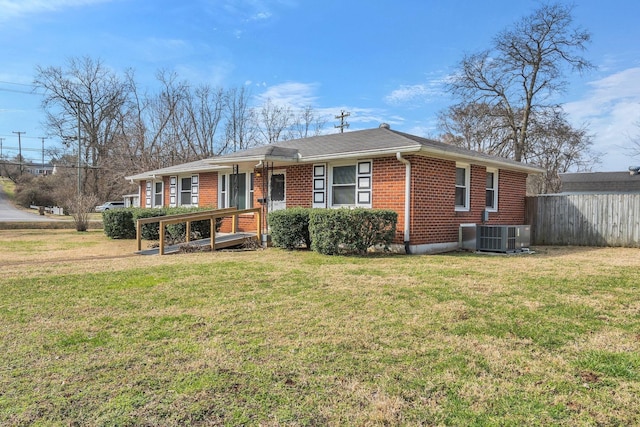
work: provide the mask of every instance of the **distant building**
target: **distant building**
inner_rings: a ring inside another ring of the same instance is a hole
[[[41,164],[43,163],[24,163],[23,168],[24,172],[29,173],[33,175],[40,176],[52,175],[55,171],[55,166],[50,163]]]
[[[561,188],[562,193],[571,193],[575,194],[582,193],[597,193],[601,194],[608,193],[640,193],[640,175],[633,175],[628,172],[590,172],[586,173],[563,173],[559,174],[562,185]]]

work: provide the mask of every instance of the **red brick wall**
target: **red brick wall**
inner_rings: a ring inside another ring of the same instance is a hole
[[[455,211],[455,176],[456,162],[419,156],[409,156],[412,166],[412,175],[411,228],[410,243],[414,245],[444,243],[457,241],[460,223],[480,223],[485,209],[486,197],[486,167],[471,164],[470,171],[470,207],[468,211]],[[524,199],[526,191],[526,174],[501,170],[497,173],[499,177],[498,192],[498,212],[490,213],[488,224],[524,224]],[[400,220],[397,227],[402,227]]]
[[[218,173],[216,172],[199,173],[199,185],[198,192],[199,192],[198,207],[217,209],[218,203]]]
[[[251,213],[238,216],[238,222],[237,231],[250,232],[256,232],[256,216]],[[232,217],[227,217],[222,220],[221,227],[219,231],[225,233],[230,233],[232,229]]]
[[[412,163],[412,184],[411,223],[412,229],[410,243],[414,245],[431,244],[452,242],[458,240],[458,228],[460,223],[471,222],[476,214],[476,206],[484,201],[484,187],[481,195],[476,194],[478,179],[472,166],[470,184],[471,188],[470,197],[471,210],[467,212],[460,212],[455,210],[455,193],[456,165],[455,161],[430,158],[419,156],[412,156],[410,159]],[[481,184],[484,185],[484,177]]]
[[[305,164],[301,165],[297,165],[286,167],[286,180],[285,185],[286,205],[288,208],[295,207],[312,207],[313,196],[312,191],[312,178],[313,168],[311,164]]]
[[[412,190],[410,212],[410,245],[418,245],[456,242],[458,238],[459,225],[463,223],[480,223],[485,209],[486,185],[486,167],[471,164],[470,171],[470,209],[466,211],[455,211],[455,161],[413,155],[404,157],[411,161],[412,175],[411,186]],[[405,165],[395,158],[391,157],[373,159],[372,184],[372,207],[378,209],[392,209],[398,213],[397,231],[394,243],[403,243]],[[489,213],[489,224],[524,224],[524,201],[526,193],[526,174],[503,170],[498,171],[498,211]],[[279,168],[286,170],[286,207],[312,207],[312,164],[303,164]],[[199,174],[199,206],[204,207],[218,207],[218,172]],[[262,206],[257,200],[263,197],[263,177],[254,176],[254,207]],[[239,230],[255,231],[255,219],[253,215],[246,215],[239,218]],[[164,177],[165,195],[165,205],[169,204],[169,177]],[[141,206],[145,206],[145,181],[141,181]],[[223,221],[223,231],[230,231],[230,219]]]
[[[372,208],[377,209],[390,209],[398,212],[398,219],[394,243],[403,243],[404,237],[405,211],[405,165],[399,161],[394,157],[373,159],[372,172]]]
[[[510,224],[517,225],[524,224],[525,218],[525,207],[526,185],[527,175],[523,173],[513,172],[512,171],[500,170],[498,174],[498,212],[489,214],[490,220],[489,222],[495,224]]]
[[[146,204],[146,180],[142,180],[144,181],[140,181],[139,185],[140,199],[140,207],[143,208],[147,207]]]

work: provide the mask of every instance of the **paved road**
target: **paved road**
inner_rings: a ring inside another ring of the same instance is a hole
[[[16,208],[12,204],[8,199],[1,186],[0,189],[0,222],[32,222],[36,221],[40,222],[45,221],[59,221],[56,219],[50,218],[46,216],[42,216],[37,213],[26,212]]]

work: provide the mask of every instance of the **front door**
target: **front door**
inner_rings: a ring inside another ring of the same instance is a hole
[[[270,197],[269,202],[269,211],[272,212],[277,210],[286,209],[286,190],[285,179],[286,175],[284,169],[279,171],[274,171],[271,175],[269,183],[269,193]]]

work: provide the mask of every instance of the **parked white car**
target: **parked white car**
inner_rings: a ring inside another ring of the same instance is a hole
[[[124,201],[108,201],[110,202],[105,202],[104,204],[97,206],[96,205],[95,211],[98,212],[103,212],[112,209],[117,209],[126,207]]]

